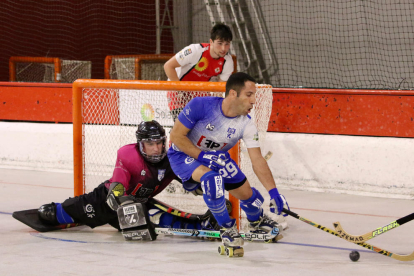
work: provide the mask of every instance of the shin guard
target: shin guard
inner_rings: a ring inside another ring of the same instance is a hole
[[[249,199],[245,200],[240,200],[240,206],[242,210],[246,213],[246,216],[249,221],[254,221],[258,220],[260,216],[261,216],[263,211],[262,207],[264,200],[264,199],[258,190],[252,187],[253,194],[252,195]]]
[[[222,178],[219,173],[214,171],[210,171],[201,177],[201,184],[203,191],[203,198],[211,212],[214,216],[220,226],[228,228],[232,223],[226,207],[226,202],[224,194],[224,183]]]

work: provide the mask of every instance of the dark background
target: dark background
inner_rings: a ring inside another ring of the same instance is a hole
[[[9,81],[8,63],[10,56],[49,57],[56,57],[69,60],[86,60],[92,62],[92,78],[104,79],[104,60],[107,55],[140,54],[155,54],[156,44],[156,33],[155,0],[70,0],[16,0],[10,1],[2,1],[0,8],[0,81]],[[162,30],[161,53],[173,53],[173,42],[170,29]],[[164,9],[164,1],[160,1],[162,12]],[[172,16],[172,5],[169,9]]]

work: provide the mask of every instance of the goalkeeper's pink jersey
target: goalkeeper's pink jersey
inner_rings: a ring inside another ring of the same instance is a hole
[[[160,162],[156,164],[153,164],[145,160],[137,148],[137,143],[123,146],[118,150],[116,162],[112,177],[106,185],[108,189],[111,182],[118,182],[123,184],[126,190],[126,195],[132,195],[138,198],[144,199],[145,198],[153,197],[164,189],[175,177],[170,165],[168,158],[166,157]]]

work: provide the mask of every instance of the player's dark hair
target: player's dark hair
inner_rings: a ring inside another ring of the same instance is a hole
[[[232,41],[233,35],[232,37],[232,33],[229,27],[226,25],[222,23],[216,23],[211,30],[211,34],[210,37],[212,41],[217,40],[215,39],[220,39],[224,41],[228,41],[228,42]]]
[[[232,89],[236,91],[237,92],[237,96],[241,96],[240,95],[241,90],[245,87],[245,82],[247,81],[251,81],[255,83],[256,83],[255,79],[249,75],[245,73],[241,72],[237,72],[237,73],[232,74],[227,81],[226,85],[226,89],[225,96],[226,98],[229,94],[229,91]]]

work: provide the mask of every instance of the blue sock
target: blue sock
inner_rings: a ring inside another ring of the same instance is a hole
[[[74,221],[72,217],[68,215],[64,209],[63,209],[61,204],[59,203],[55,203],[56,207],[56,215],[57,221],[61,224],[65,224],[74,223]]]
[[[226,203],[224,195],[224,182],[222,178],[218,172],[213,171],[209,171],[202,176],[200,180],[203,191],[203,197],[206,204],[214,216],[220,226],[228,228],[234,224],[229,215],[226,207]]]
[[[168,213],[164,213],[160,216],[159,225],[161,227],[169,228],[190,229],[196,229],[200,230],[202,225],[198,222],[193,222],[185,221],[185,220],[181,218]]]
[[[259,219],[263,212],[262,205],[264,201],[264,199],[260,193],[259,191],[254,188],[252,188],[253,193],[251,197],[249,199],[245,200],[240,200],[240,207],[246,214],[247,219],[252,222],[256,221]]]
[[[232,226],[234,224],[228,213],[226,205],[226,202],[224,197],[218,198],[220,199],[215,199],[213,200],[204,194],[203,196],[206,203],[208,207],[214,216],[220,226],[228,228]]]

